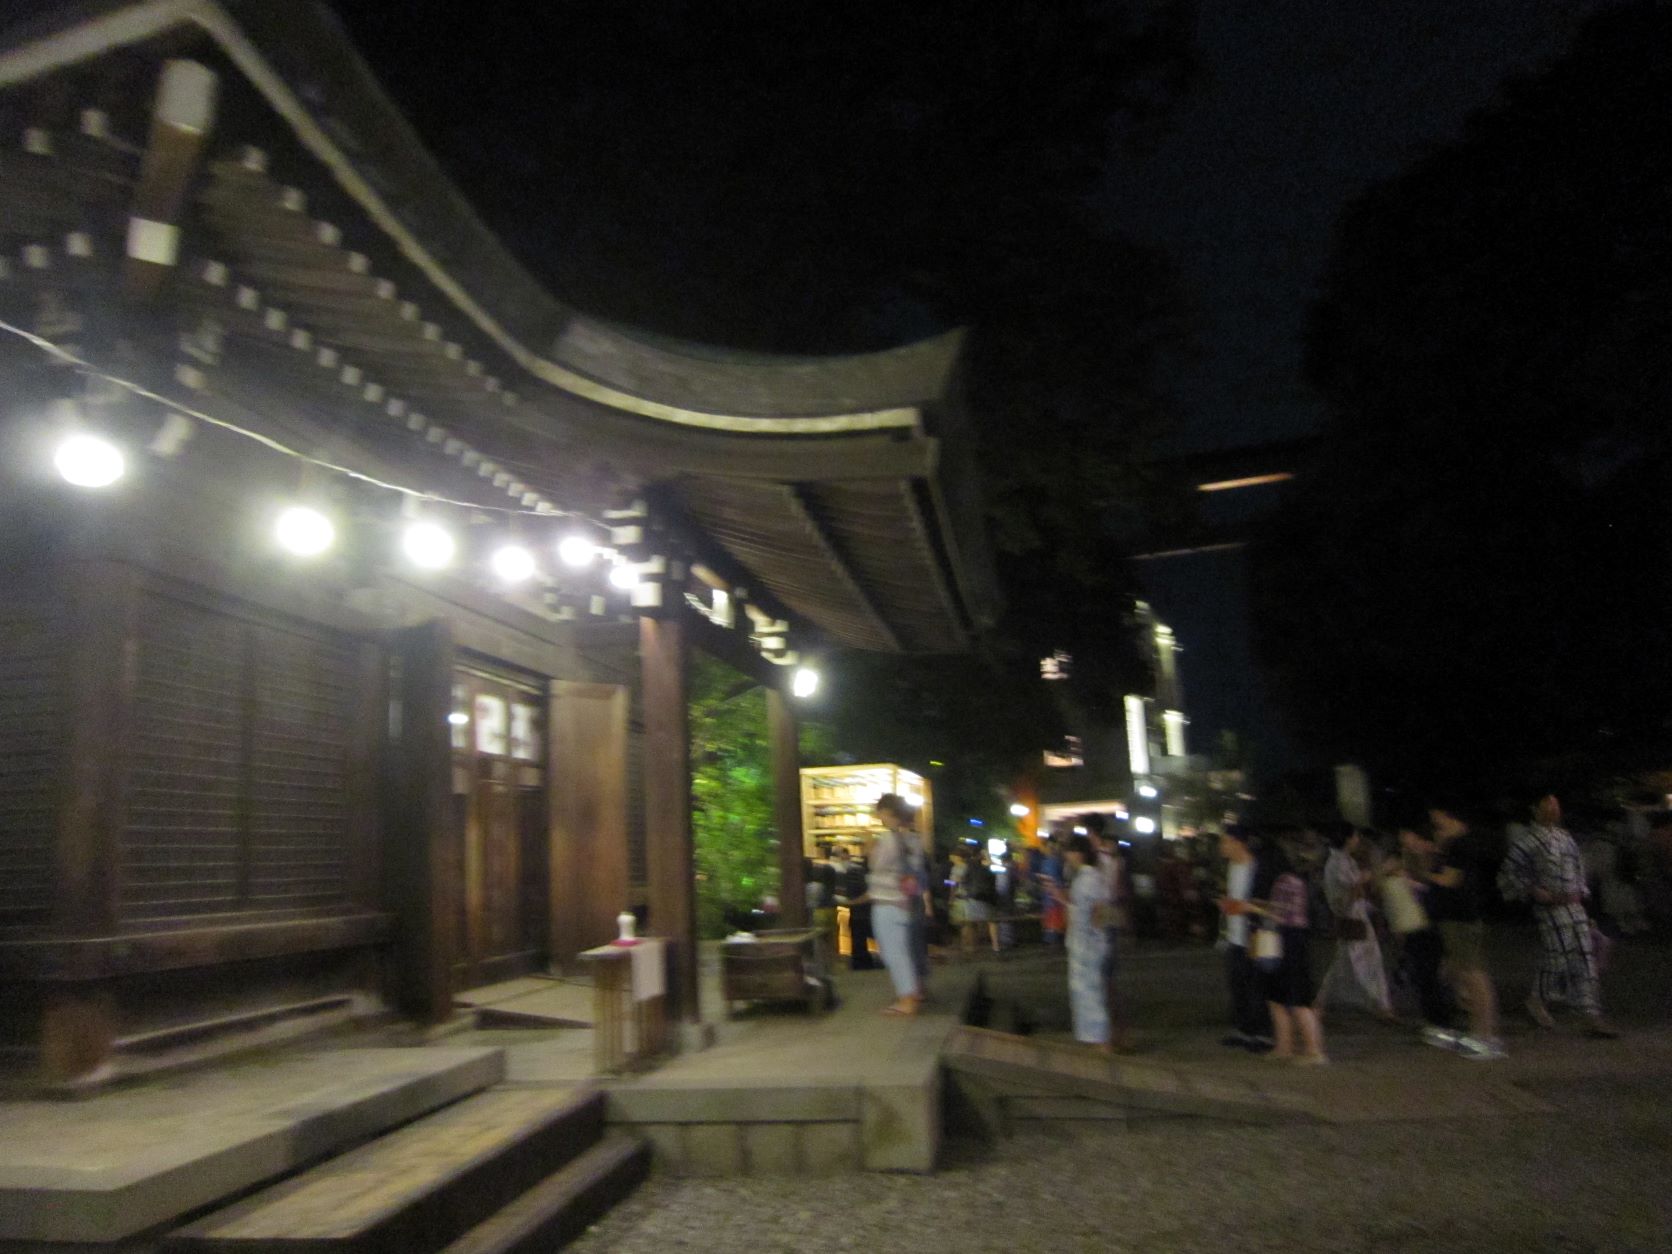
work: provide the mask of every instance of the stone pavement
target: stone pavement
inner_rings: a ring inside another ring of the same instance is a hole
[[[1129,947],[1122,958],[1139,1051],[1121,1063],[1129,1080],[1150,1070],[1228,1077],[1301,1091],[1322,1117],[1267,1125],[1198,1118],[1048,1118],[1017,1120],[1014,1135],[991,1142],[952,1140],[934,1177],[855,1176],[848,1181],[656,1178],[575,1247],[582,1254],[684,1251],[918,1250],[928,1242],[956,1250],[1064,1254],[1082,1250],[1246,1254],[1450,1254],[1454,1251],[1663,1252],[1672,1228],[1672,1194],[1664,1185],[1672,1155],[1672,957],[1663,946],[1624,945],[1605,983],[1605,1001],[1628,1035],[1620,1042],[1590,1042],[1570,1029],[1540,1033],[1516,1013],[1505,1014],[1510,1060],[1483,1065],[1421,1045],[1413,1033],[1342,1012],[1328,1016],[1332,1067],[1300,1072],[1219,1045],[1223,997],[1214,953]],[[1495,929],[1494,970],[1507,1003],[1523,990],[1533,962],[1526,934]],[[1062,972],[1051,960],[1027,957],[987,966],[1001,995],[1007,982],[1036,985],[1042,997],[1060,996]],[[1032,1039],[1061,1042],[1063,1026],[1044,1005]]]

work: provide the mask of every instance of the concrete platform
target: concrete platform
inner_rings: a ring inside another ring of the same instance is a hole
[[[664,1060],[651,1071],[631,1077],[593,1077],[591,1031],[510,1027],[475,1030],[451,1039],[505,1049],[508,1085],[530,1089],[592,1082],[606,1093],[608,1123],[644,1138],[653,1146],[656,1168],[668,1173],[700,1175],[818,1175],[862,1170],[932,1172],[939,1156],[942,1127],[941,1046],[960,1023],[979,968],[952,966],[934,972],[932,1003],[910,1020],[880,1014],[893,997],[884,972],[838,973],[839,1008],[826,1015],[795,1008],[757,1007],[705,1023],[695,1036],[713,1040]],[[516,1009],[540,999],[577,1017],[581,1008],[570,993],[506,987],[488,995],[496,1006]],[[713,953],[704,962],[705,1006],[720,1006]]]
[[[160,1078],[79,1101],[14,1101],[0,1105],[0,1242],[108,1243],[155,1229],[223,1198],[268,1181],[497,1083],[504,1075],[504,1054],[489,1047],[332,1049],[254,1055],[212,1069]]]

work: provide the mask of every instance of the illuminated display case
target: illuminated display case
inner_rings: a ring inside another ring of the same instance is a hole
[[[872,814],[877,799],[885,793],[896,793],[917,807],[917,830],[924,836],[926,844],[933,840],[933,801],[930,783],[918,774],[891,763],[849,766],[803,768],[800,773],[805,851],[815,856],[823,845],[847,845],[862,853],[870,840],[881,828]]]

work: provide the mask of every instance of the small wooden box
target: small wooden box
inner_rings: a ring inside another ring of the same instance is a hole
[[[723,997],[729,1009],[732,1003],[746,1001],[799,1001],[811,1007],[827,1005],[828,988],[817,950],[818,936],[814,930],[786,929],[759,932],[755,941],[724,942],[721,947]]]

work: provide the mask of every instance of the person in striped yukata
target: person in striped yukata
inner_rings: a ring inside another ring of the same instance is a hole
[[[1561,805],[1554,795],[1544,795],[1532,806],[1532,822],[1514,835],[1497,882],[1506,899],[1531,901],[1542,951],[1534,986],[1524,1005],[1530,1017],[1543,1028],[1555,1026],[1548,1007],[1554,1003],[1568,1003],[1587,1017],[1587,1035],[1610,1040],[1619,1034],[1603,1017],[1590,920],[1583,905],[1588,893],[1582,857],[1574,839],[1561,825]]]

